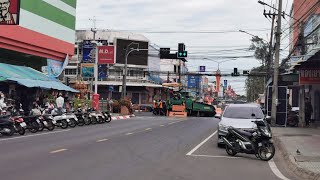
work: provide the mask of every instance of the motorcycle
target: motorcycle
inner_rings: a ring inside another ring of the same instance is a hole
[[[238,153],[255,154],[256,157],[264,161],[268,161],[273,158],[273,157],[275,153],[275,149],[274,145],[272,141],[272,135],[264,121],[260,121],[256,120],[258,121],[251,121],[254,122],[257,126],[257,127],[254,131],[248,132],[250,131],[245,131],[231,127],[228,128],[228,132],[226,136],[227,137],[222,137],[222,139],[226,145],[226,150],[227,154],[231,156],[235,156]]]
[[[78,123],[78,119],[75,114],[68,112],[70,113],[65,113],[67,120],[68,123],[71,128],[77,127],[76,126]]]
[[[68,127],[69,125],[67,117],[63,112],[58,111],[58,109],[54,109],[53,111],[52,109],[51,116],[47,116],[51,118],[52,118],[55,124],[55,126],[59,127],[63,129],[69,128]]]
[[[299,112],[297,111],[289,111],[288,114],[287,121],[287,125],[291,127],[297,127],[299,123]]]
[[[2,115],[10,115],[9,119],[13,122],[13,124],[15,131],[16,132],[21,135],[24,135],[25,133],[26,123],[24,122],[22,117],[20,116],[12,116],[13,114],[13,107],[8,107],[8,113],[4,108],[1,112]]]
[[[83,114],[81,109],[79,107],[77,111],[77,112],[74,113],[74,114],[78,120],[77,123],[78,126],[82,126],[86,124],[86,120],[84,114]]]
[[[112,119],[111,116],[111,114],[109,112],[105,111],[104,111],[100,113],[104,116],[105,120],[106,123],[110,123]]]
[[[6,136],[12,136],[15,132],[14,124],[10,119],[10,115],[0,115],[0,134]]]

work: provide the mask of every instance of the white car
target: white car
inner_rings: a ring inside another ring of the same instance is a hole
[[[225,109],[223,113],[220,117],[221,121],[219,122],[218,129],[218,146],[220,147],[224,144],[221,138],[222,136],[226,136],[228,132],[228,128],[232,126],[232,127],[240,129],[246,131],[251,131],[255,129],[256,128],[256,124],[251,121],[258,120],[264,121],[267,125],[267,122],[265,121],[265,117],[262,111],[262,110],[258,105],[254,104],[229,104]]]

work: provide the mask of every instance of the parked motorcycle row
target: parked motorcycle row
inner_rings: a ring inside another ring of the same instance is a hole
[[[3,136],[11,136],[17,133],[23,136],[27,130],[32,133],[43,131],[45,129],[49,131],[53,131],[57,127],[64,129],[69,128],[67,127],[73,128],[77,126],[81,126],[94,124],[111,123],[111,114],[108,112],[102,112],[89,108],[85,110],[81,109],[77,109],[77,111],[73,111],[67,112],[65,110],[56,108],[50,111],[47,109],[43,109],[37,108],[37,110],[26,113],[21,109],[17,110],[14,106],[10,106],[0,109],[0,134]]]

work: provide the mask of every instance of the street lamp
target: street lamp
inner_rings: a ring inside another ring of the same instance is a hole
[[[222,61],[219,61],[208,58],[202,58],[205,60],[209,60],[217,63],[218,65],[218,70],[220,70],[220,64],[225,62],[237,60],[235,59],[226,60]]]

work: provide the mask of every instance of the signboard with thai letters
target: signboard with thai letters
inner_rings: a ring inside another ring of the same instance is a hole
[[[320,69],[313,69],[309,68],[311,69],[300,69],[299,76],[299,84],[301,85],[305,85],[320,84]]]

